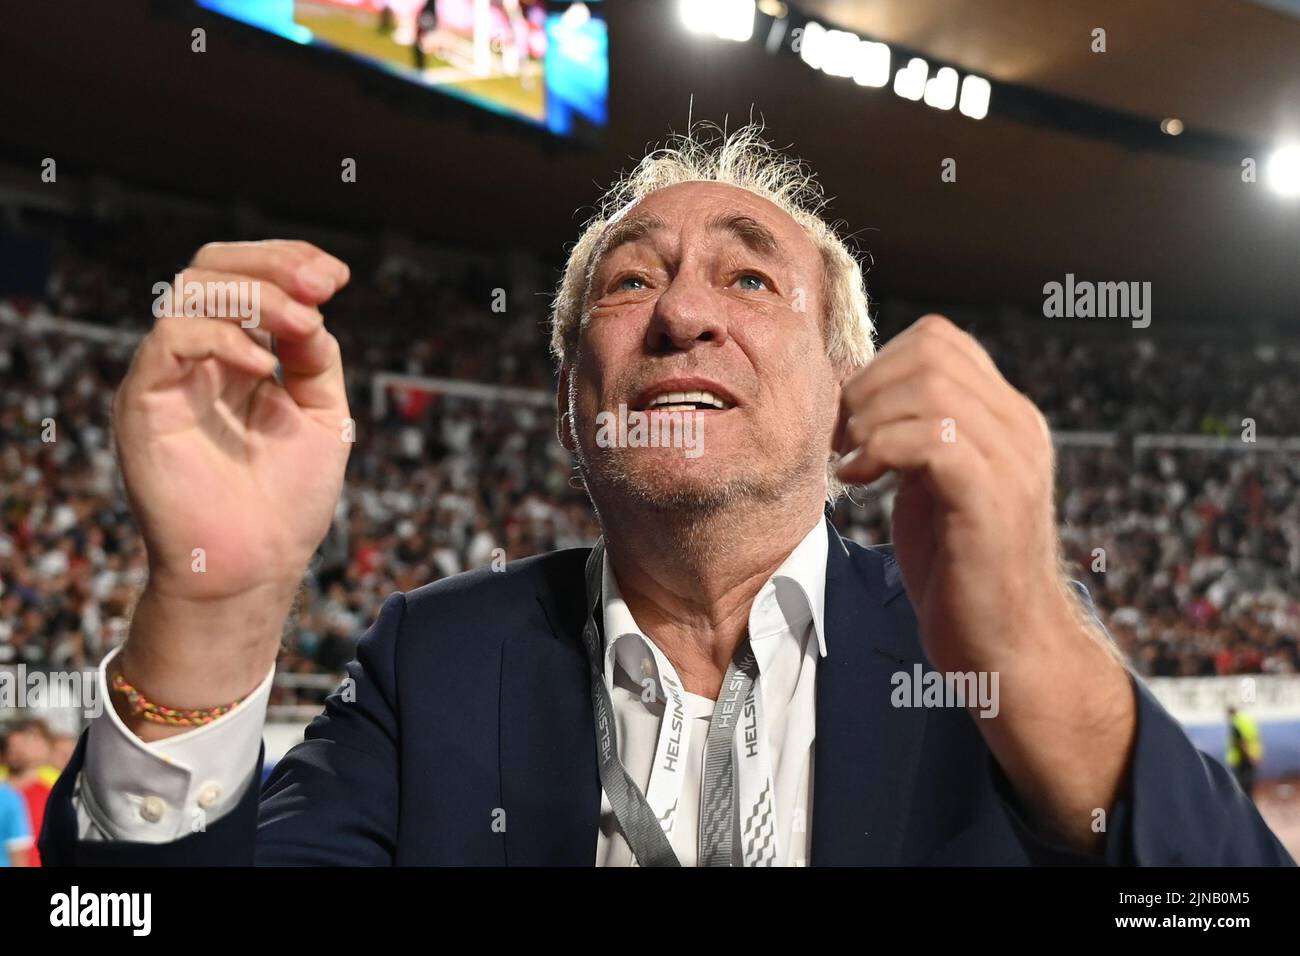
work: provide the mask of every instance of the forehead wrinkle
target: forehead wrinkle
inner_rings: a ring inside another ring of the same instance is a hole
[[[615,214],[607,225],[590,258],[585,277],[583,296],[584,306],[588,300],[596,273],[606,258],[619,247],[641,241],[653,233],[668,230],[669,225],[662,217],[652,212],[638,212],[637,207],[647,196],[638,201],[631,203]],[[707,230],[727,232],[737,237],[751,250],[770,259],[777,259],[783,250],[774,230],[753,216],[743,213],[716,213],[705,225]],[[579,328],[585,325],[586,315],[579,321]]]
[[[740,214],[724,214],[713,217],[707,224],[708,229],[727,232],[738,238],[752,251],[769,256],[775,255],[780,249],[780,245],[773,231],[768,227],[751,216]]]
[[[592,260],[592,272],[600,262],[619,246],[639,241],[653,232],[665,229],[667,223],[660,217],[652,213],[630,215],[610,225],[601,240],[597,251]]]

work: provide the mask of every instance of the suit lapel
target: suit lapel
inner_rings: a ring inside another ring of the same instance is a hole
[[[899,863],[925,721],[924,708],[896,708],[891,705],[892,675],[922,660],[915,619],[903,589],[900,572],[892,554],[871,550],[851,555],[833,525],[830,529],[825,606],[827,657],[820,662],[817,678],[811,864],[816,865],[881,865]]]
[[[830,528],[825,597],[826,658],[818,664],[811,859],[812,865],[877,865],[899,863],[925,721],[925,708],[894,708],[890,702],[893,674],[923,660],[913,616],[892,554],[871,550],[851,555],[834,527]],[[503,648],[500,682],[500,780],[508,865],[594,865],[601,794],[595,755],[594,723],[587,663],[580,639],[584,620],[583,566],[588,552],[574,551],[547,568],[547,584],[539,594],[538,627],[508,637]]]
[[[538,629],[510,636],[504,644],[500,685],[500,771],[502,806],[506,814],[506,865],[550,865],[591,866],[595,863],[601,794],[595,754],[595,733],[587,659],[580,641],[584,620],[582,586],[586,551],[574,552],[549,567],[547,585],[539,595]]]

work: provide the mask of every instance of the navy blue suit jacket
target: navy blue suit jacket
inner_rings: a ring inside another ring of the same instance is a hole
[[[83,759],[85,735],[50,799],[40,846],[46,865],[291,864],[322,865],[593,865],[601,799],[587,661],[582,646],[585,549],[571,549],[514,562],[504,572],[474,571],[388,598],[349,666],[355,699],[336,692],[261,788],[251,786],[235,809],[203,831],[163,845],[78,840],[71,792]],[[1244,864],[1287,864],[1291,860],[1223,766],[1196,750],[1178,725],[1137,679],[1138,731],[1128,790],[1108,819],[1103,854],[1088,857],[1039,839],[966,710],[892,707],[892,675],[919,662],[927,669],[913,612],[889,547],[864,548],[842,539],[831,527],[825,596],[827,658],[820,660],[817,682],[811,865]]]

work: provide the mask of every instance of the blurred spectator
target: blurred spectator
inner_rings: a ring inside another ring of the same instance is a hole
[[[0,854],[0,867],[23,867],[29,865],[30,852],[34,847],[34,839],[26,805],[16,789],[0,779],[0,844],[4,847]]]
[[[51,763],[54,736],[45,722],[38,718],[26,718],[10,723],[6,731],[2,757],[8,772],[8,782],[21,796],[26,806],[31,834],[40,834],[46,803],[59,772]],[[33,844],[28,850],[28,866],[40,866],[38,847]]]

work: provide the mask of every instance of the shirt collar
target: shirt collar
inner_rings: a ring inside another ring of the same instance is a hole
[[[827,656],[824,622],[825,591],[829,540],[826,521],[819,516],[818,521],[760,591],[751,610],[751,640],[763,637],[762,633],[755,633],[754,609],[759,609],[761,602],[776,601],[783,616],[791,625],[811,614],[821,658]]]
[[[821,658],[827,656],[824,622],[825,587],[829,541],[826,521],[819,516],[818,521],[759,591],[750,614],[751,640],[760,640],[774,631],[773,621],[793,629],[811,616]],[[658,677],[648,665],[651,661],[661,671],[666,670],[676,676],[666,658],[637,625],[621,593],[606,550],[602,571],[602,608],[605,638],[604,675],[607,684],[612,683],[616,658],[636,681]],[[639,641],[622,641],[622,637],[635,635]]]
[[[635,680],[656,676],[646,672],[645,659],[651,643],[635,622],[618,585],[606,550],[603,560],[602,577],[602,604],[604,639],[604,674],[607,685],[612,685],[614,674],[614,661],[617,654],[626,672]],[[631,635],[641,640],[629,642],[620,640]]]

